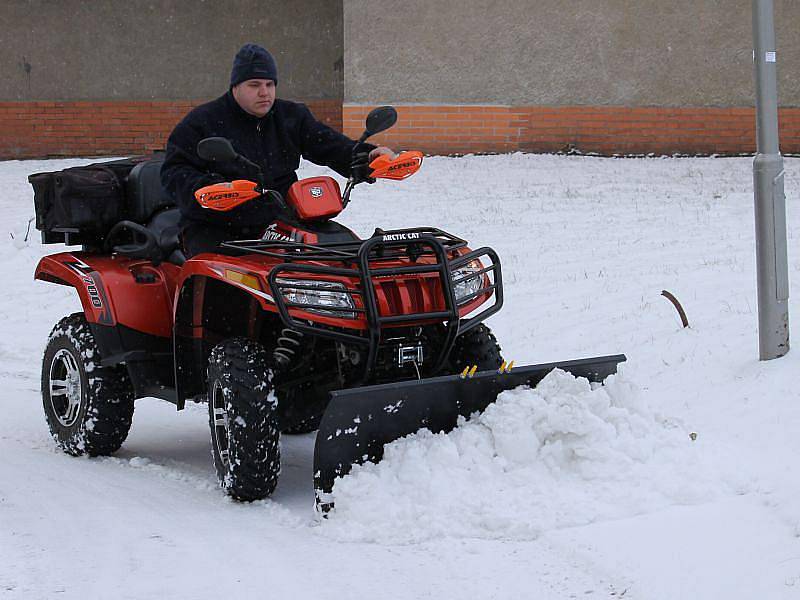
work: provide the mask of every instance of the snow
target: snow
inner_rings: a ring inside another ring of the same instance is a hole
[[[337,507],[322,531],[332,530],[337,539],[368,541],[418,542],[443,536],[473,538],[529,540],[537,537],[543,532],[605,520],[623,518],[678,504],[706,502],[732,489],[717,480],[713,465],[703,463],[703,443],[692,443],[688,434],[676,423],[666,421],[647,408],[632,385],[615,375],[593,390],[588,381],[556,369],[533,390],[521,388],[501,393],[496,403],[449,434],[423,431],[388,445],[382,463],[362,465],[336,483],[333,491]]]
[[[184,412],[155,399],[138,400],[130,437],[113,458],[72,458],[55,449],[43,418],[39,388],[41,352],[55,321],[81,308],[72,290],[31,280],[37,259],[62,247],[39,245],[37,231],[24,240],[33,202],[27,174],[90,161],[12,161],[1,163],[0,264],[7,283],[0,293],[0,377],[3,412],[0,433],[0,596],[11,598],[210,598],[222,595],[316,598],[483,598],[782,599],[800,598],[800,435],[797,350],[777,361],[758,362],[751,158],[614,159],[514,154],[498,156],[429,159],[410,180],[359,187],[341,221],[364,236],[374,229],[434,225],[497,250],[504,265],[505,308],[489,320],[507,357],[518,365],[623,352],[629,359],[605,386],[594,386],[561,372],[552,373],[536,389],[507,391],[489,410],[446,435],[423,432],[393,443],[380,465],[363,465],[335,485],[337,508],[327,521],[314,518],[312,480],[313,435],[283,436],[281,481],[272,499],[244,506],[226,498],[215,483],[205,406],[190,404]],[[791,286],[800,268],[795,252],[798,221],[790,201],[800,193],[800,158],[786,160]],[[683,329],[674,307],[659,293],[674,292],[686,310],[691,328]],[[324,169],[304,164],[302,175],[323,174]],[[792,289],[792,327],[800,306]]]

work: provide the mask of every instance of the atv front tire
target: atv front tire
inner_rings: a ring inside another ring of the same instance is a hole
[[[211,352],[208,367],[208,404],[214,463],[221,487],[236,500],[251,501],[265,498],[273,492],[277,484],[280,471],[280,432],[277,414],[277,402],[272,387],[272,370],[268,367],[267,354],[261,345],[244,338],[234,338],[220,343]]]
[[[502,363],[501,349],[494,335],[486,325],[482,323],[471,330],[457,338],[448,358],[448,365],[450,374],[461,373],[464,368],[477,365],[479,371],[498,369]]]
[[[86,454],[93,456],[108,455],[118,450],[128,435],[134,409],[134,393],[125,366],[102,367],[95,339],[83,314],[77,313],[62,319],[52,330],[43,357],[41,384],[44,412],[51,433],[58,446],[67,453],[76,456]]]

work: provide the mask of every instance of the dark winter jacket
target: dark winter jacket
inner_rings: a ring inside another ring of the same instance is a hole
[[[259,198],[227,212],[204,209],[195,199],[194,192],[201,187],[214,183],[239,179],[255,180],[255,174],[237,163],[213,164],[200,159],[196,153],[197,143],[203,138],[217,136],[228,138],[237,152],[260,165],[265,175],[267,188],[276,190],[285,196],[291,184],[297,180],[296,172],[301,156],[317,164],[327,166],[344,176],[349,176],[354,141],[316,120],[305,105],[277,99],[268,113],[261,119],[242,110],[230,91],[221,97],[194,109],[175,127],[168,140],[165,160],[161,172],[162,184],[180,208],[182,230],[196,229],[201,226],[224,230],[234,236],[243,232],[251,235],[257,227],[264,228],[275,219],[277,208],[270,200]]]

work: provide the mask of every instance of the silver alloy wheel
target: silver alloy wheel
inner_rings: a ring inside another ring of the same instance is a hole
[[[212,404],[214,420],[214,434],[216,446],[222,465],[227,468],[229,464],[229,449],[228,445],[229,435],[229,427],[228,414],[226,409],[224,391],[221,383],[218,379],[214,381],[212,388]]]
[[[74,425],[78,418],[84,393],[77,361],[72,352],[62,348],[54,356],[49,369],[49,397],[53,412],[60,424],[67,428]]]

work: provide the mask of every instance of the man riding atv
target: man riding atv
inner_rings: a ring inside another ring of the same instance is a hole
[[[484,321],[503,307],[503,285],[499,255],[489,247],[469,248],[466,240],[432,226],[376,231],[364,239],[332,219],[346,207],[355,183],[370,178],[404,181],[422,165],[423,153],[409,150],[395,157],[389,149],[357,145],[395,125],[397,112],[387,105],[371,110],[358,144],[319,123],[304,106],[274,99],[275,65],[266,50],[248,44],[236,55],[229,94],[192,111],[170,136],[166,163],[159,157],[132,158],[31,175],[38,228],[44,242],[81,246],[41,258],[35,278],[76,289],[83,311],[61,318],[51,333],[42,361],[42,400],[47,423],[58,445],[69,454],[106,455],[120,448],[131,426],[135,399],[152,396],[173,402],[180,411],[189,400],[207,402],[215,471],[226,493],[243,501],[264,498],[274,491],[280,474],[280,434],[316,431],[313,467],[316,505],[322,512],[332,509],[334,482],[357,464],[382,459],[384,445],[419,430],[450,431],[462,418],[483,410],[503,390],[536,383],[556,366],[598,382],[615,370],[623,355],[514,368],[503,360],[498,342]],[[344,192],[331,176],[296,178],[300,155],[350,176]],[[180,251],[177,224],[181,226],[189,259]]]
[[[274,196],[265,196],[232,209],[225,206],[209,209],[198,203],[202,188],[221,182],[253,179],[253,168],[237,162],[217,164],[201,159],[197,153],[197,143],[207,137],[223,137],[229,139],[239,153],[258,165],[264,174],[266,188],[276,191],[285,197],[292,183],[297,181],[296,171],[301,156],[317,164],[330,167],[342,176],[353,178],[355,182],[368,181],[369,163],[380,155],[395,155],[390,149],[362,143],[354,154],[356,142],[316,120],[305,105],[276,98],[277,70],[274,59],[266,49],[255,44],[245,44],[234,57],[229,91],[218,99],[194,108],[175,128],[168,139],[166,156],[161,172],[162,184],[181,209],[180,224],[185,255],[190,257],[201,252],[214,250],[222,241],[261,237],[266,227],[274,221],[279,211]]]

